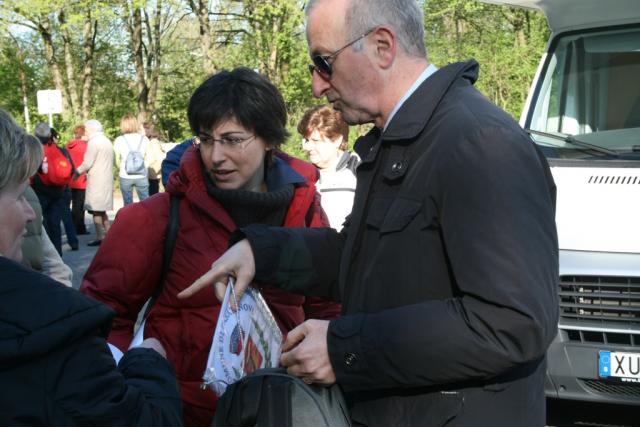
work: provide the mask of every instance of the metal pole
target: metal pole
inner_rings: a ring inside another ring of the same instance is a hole
[[[53,127],[52,113],[50,111],[48,115],[49,117],[49,126],[52,127]]]

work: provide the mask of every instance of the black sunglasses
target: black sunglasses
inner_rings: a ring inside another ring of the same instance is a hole
[[[328,61],[333,59],[341,52],[348,47],[370,34],[375,28],[372,28],[363,34],[337,50],[332,53],[328,55],[316,55],[312,57],[313,64],[308,65],[309,70],[312,75],[314,71],[318,73],[323,79],[328,80],[331,78],[332,72],[332,63]]]

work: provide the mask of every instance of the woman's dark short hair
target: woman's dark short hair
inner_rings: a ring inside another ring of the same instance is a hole
[[[286,131],[287,113],[283,97],[275,86],[265,77],[248,68],[240,67],[229,71],[221,71],[209,77],[196,89],[191,97],[188,108],[188,118],[191,130],[195,136],[202,131],[208,132],[223,120],[233,117],[247,129],[251,130],[271,147],[277,147],[284,143],[290,134]]]

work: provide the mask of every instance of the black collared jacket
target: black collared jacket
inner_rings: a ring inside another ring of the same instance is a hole
[[[545,421],[544,375],[546,349],[556,333],[558,262],[557,236],[554,219],[555,187],[547,162],[516,122],[473,88],[479,65],[473,61],[448,65],[429,77],[406,101],[383,132],[376,128],[355,143],[362,162],[357,171],[358,182],[353,210],[342,233],[325,230],[293,230],[250,227],[243,229],[256,254],[257,275],[274,278],[286,289],[341,298],[344,315],[329,324],[328,352],[338,381],[350,399],[352,419],[355,425],[384,426],[543,426]]]

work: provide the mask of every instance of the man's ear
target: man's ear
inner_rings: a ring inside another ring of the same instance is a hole
[[[376,59],[379,66],[383,69],[387,69],[391,67],[396,57],[397,51],[397,39],[394,31],[388,27],[380,26],[374,30],[374,32],[370,36],[375,46]]]

